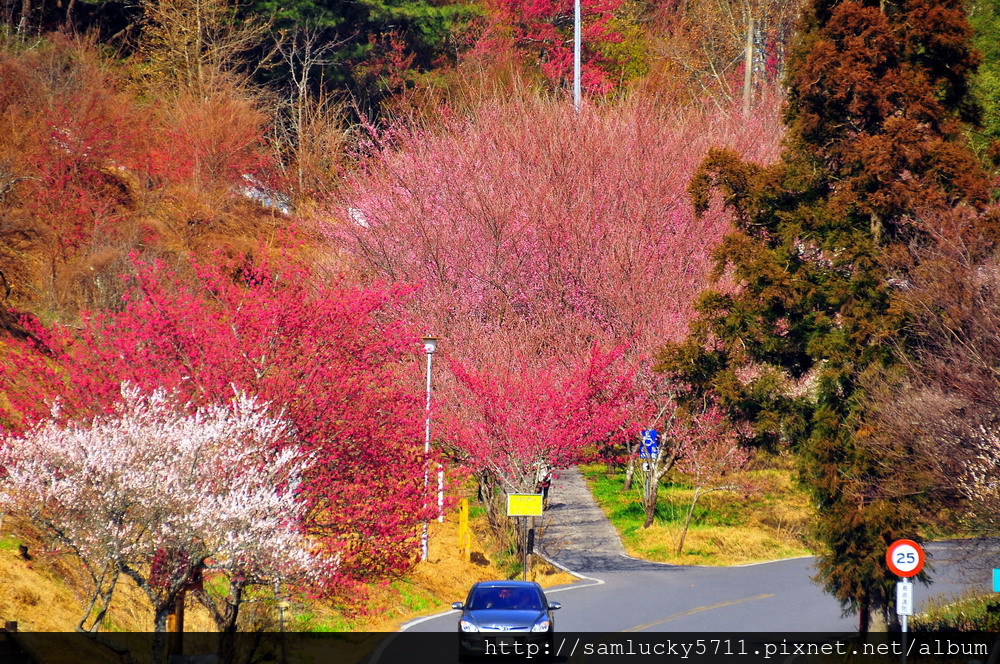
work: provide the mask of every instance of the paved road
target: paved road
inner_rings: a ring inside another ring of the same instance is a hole
[[[856,618],[843,616],[838,603],[811,581],[813,558],[803,558],[731,568],[680,566],[646,562],[627,557],[618,535],[595,503],[579,472],[566,470],[553,484],[550,505],[543,522],[540,548],[553,561],[582,577],[580,582],[546,591],[550,597],[563,603],[556,620],[559,631],[630,631],[655,632],[672,631],[805,632],[854,631]],[[927,548],[934,569],[930,587],[918,585],[914,594],[918,611],[934,596],[956,596],[972,585],[964,578],[956,561],[968,555],[964,543],[931,543]],[[458,613],[450,612],[438,616],[422,619],[403,628],[410,631],[454,631]],[[977,581],[981,588],[987,580]]]

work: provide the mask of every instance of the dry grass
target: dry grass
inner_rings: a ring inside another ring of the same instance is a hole
[[[80,566],[70,555],[54,556],[40,553],[40,542],[27,530],[9,522],[0,531],[0,620],[17,620],[19,630],[29,632],[68,632],[74,629],[80,618],[84,604],[84,580]],[[111,609],[106,620],[106,629],[113,631],[150,631],[153,624],[153,613],[147,598],[126,579],[122,578],[119,583]],[[186,628],[192,631],[212,631],[213,625],[207,612],[193,602],[186,605]],[[18,544],[27,543],[32,560],[26,562],[19,557]]]
[[[810,555],[810,551],[801,545],[759,530],[742,527],[692,527],[686,535],[683,553],[677,556],[676,549],[681,531],[680,527],[655,524],[649,528],[639,532],[625,542],[628,554],[639,558],[679,564],[729,566]]]
[[[679,564],[728,566],[810,555],[807,532],[815,513],[807,495],[793,481],[793,470],[786,459],[771,459],[759,469],[747,472],[759,490],[749,497],[727,492],[710,493],[699,501],[693,521],[686,535],[682,553],[676,553],[685,517],[694,489],[685,485],[683,476],[677,475],[673,484],[662,484],[654,524],[644,530],[641,526],[644,514],[639,502],[639,481],[628,494],[621,490],[623,478],[620,473],[608,474],[603,467],[593,466],[584,469],[595,498],[618,530],[629,555],[650,560]]]
[[[52,567],[41,561],[25,562],[19,558],[16,545],[10,546],[12,539],[3,537],[0,541],[0,621],[18,621],[19,629],[27,631],[62,631],[72,628],[78,620],[79,606],[78,598],[68,586],[52,573]]]
[[[452,601],[464,600],[470,586],[474,581],[505,578],[504,572],[490,561],[495,557],[485,520],[473,520],[472,557],[467,559],[458,548],[457,515],[451,514],[443,525],[432,521],[430,529],[429,561],[416,565],[405,578],[372,589],[363,614],[348,618],[331,606],[316,602],[296,603],[288,615],[287,627],[291,630],[380,632],[396,630],[403,623],[416,617],[448,609]],[[41,544],[26,528],[9,519],[0,525],[0,620],[17,620],[20,630],[28,632],[69,632],[77,625],[83,605],[82,584],[79,567],[70,556],[56,557],[40,554]],[[121,579],[106,625],[112,631],[149,631],[154,623],[149,601],[127,579]],[[535,559],[530,577],[546,587],[573,582],[575,578]],[[189,599],[185,617],[186,631],[214,632],[214,626],[204,608]],[[17,556],[20,543],[28,544],[33,559],[28,563]]]

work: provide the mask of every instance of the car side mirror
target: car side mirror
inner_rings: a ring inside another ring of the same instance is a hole
[[[561,608],[561,604],[558,602],[550,602],[548,606],[549,610],[556,610]]]
[[[463,602],[459,601],[460,602],[455,602],[451,604],[452,609],[459,610],[463,610],[464,606]]]

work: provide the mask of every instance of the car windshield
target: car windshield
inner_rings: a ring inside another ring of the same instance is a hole
[[[542,610],[542,600],[535,590],[527,588],[486,587],[476,589],[473,593],[468,605],[468,610],[499,609],[526,610]]]

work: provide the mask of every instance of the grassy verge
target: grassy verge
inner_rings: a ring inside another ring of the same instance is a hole
[[[683,525],[694,490],[683,475],[676,474],[661,484],[654,522],[649,528],[642,528],[645,515],[640,502],[642,484],[637,480],[630,491],[624,492],[624,472],[598,464],[581,467],[595,498],[618,531],[629,554],[638,558],[680,564],[731,565],[810,555],[806,531],[813,514],[808,496],[795,485],[790,461],[783,458],[769,458],[756,463],[757,469],[745,472],[760,489],[750,497],[723,491],[710,494],[699,500],[680,555],[676,552]]]
[[[21,541],[10,535],[0,535],[0,551],[17,551]]]
[[[934,604],[926,611],[911,618],[909,624],[914,631],[963,631],[1000,632],[1000,595],[992,594],[976,595],[945,603]]]

